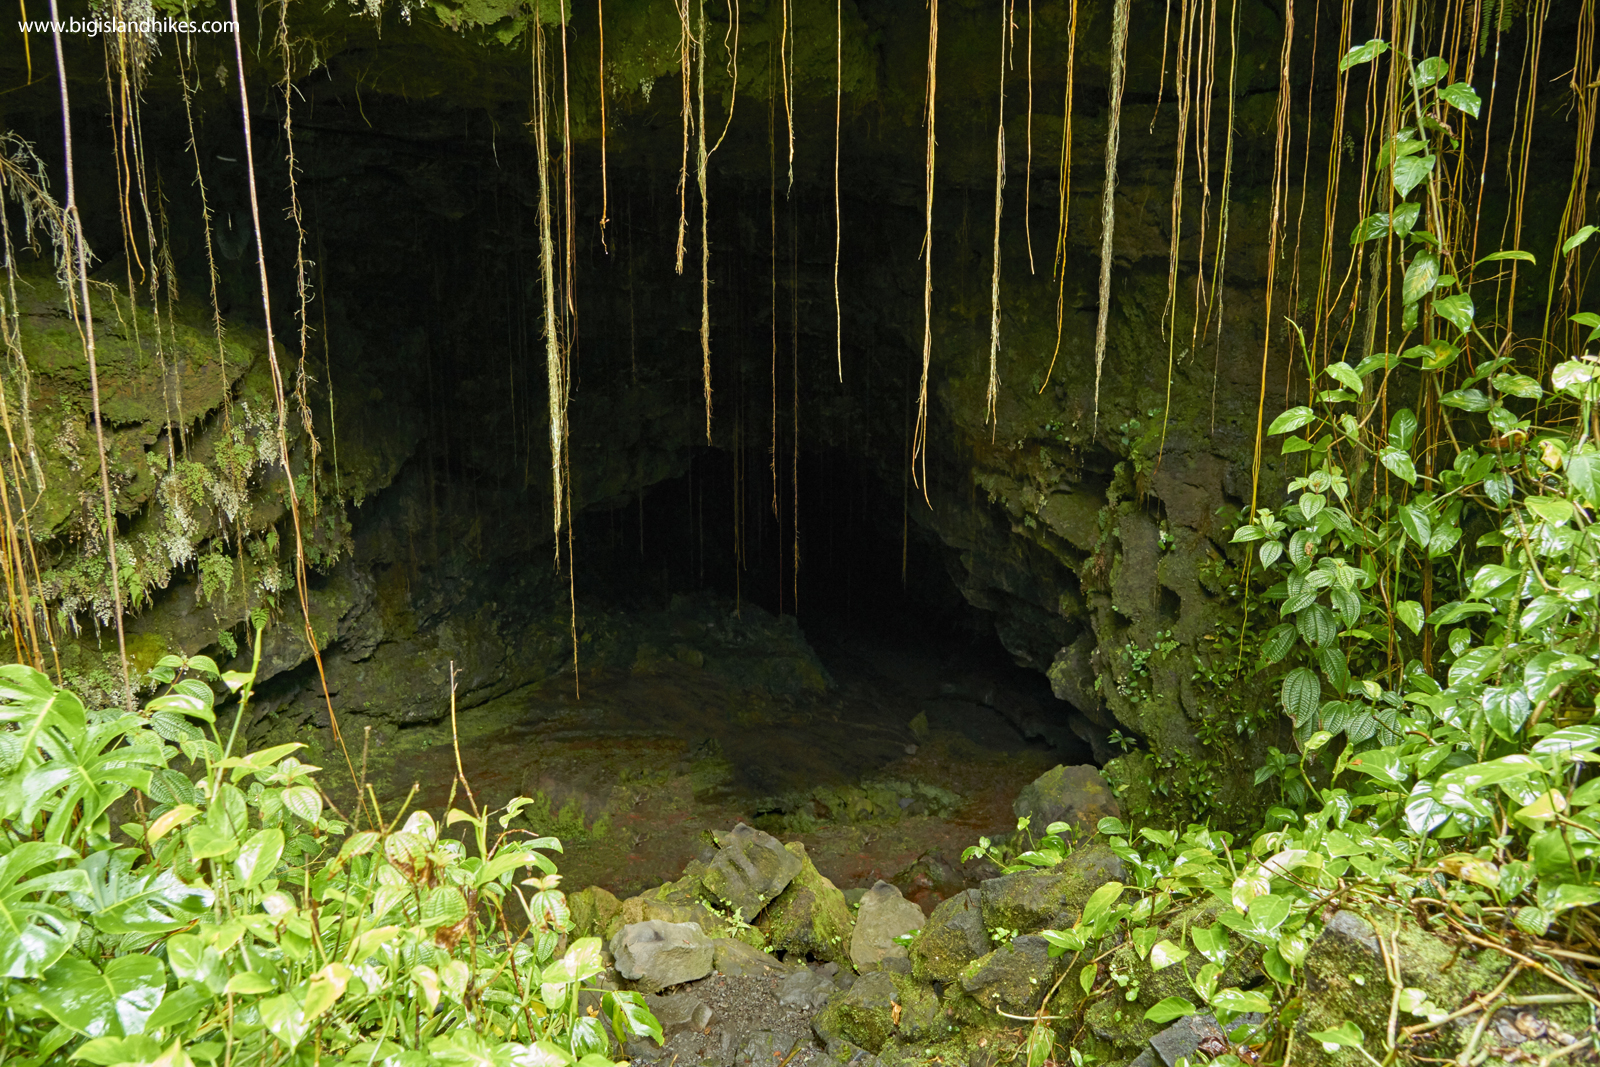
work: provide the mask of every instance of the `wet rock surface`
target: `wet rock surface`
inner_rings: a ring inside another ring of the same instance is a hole
[[[923,927],[926,919],[921,909],[903,897],[898,888],[880,880],[864,894],[858,907],[850,948],[850,960],[857,970],[866,971],[880,968],[911,970],[906,946],[896,943],[895,939]]]

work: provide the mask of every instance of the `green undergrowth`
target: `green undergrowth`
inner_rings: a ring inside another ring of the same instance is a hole
[[[1543,352],[1525,360],[1474,305],[1472,282],[1532,255],[1508,250],[1468,264],[1451,251],[1432,174],[1457,146],[1436,115],[1475,119],[1479,97],[1439,60],[1394,56],[1416,120],[1388,138],[1382,179],[1389,210],[1364,218],[1351,238],[1357,248],[1381,241],[1399,260],[1402,338],[1395,351],[1318,365],[1302,336],[1310,396],[1271,421],[1264,437],[1302,465],[1282,502],[1256,508],[1237,525],[1236,621],[1195,664],[1196,680],[1221,690],[1231,679],[1269,680],[1293,731],[1253,773],[1256,787],[1273,791],[1264,826],[1241,836],[1203,825],[1165,826],[1142,809],[1099,824],[1127,873],[1097,890],[1071,928],[1043,932],[1065,964],[1018,1053],[1033,1067],[1052,1059],[1113,1060],[1180,1018],[1209,1013],[1230,1036],[1205,1052],[1221,1064],[1507,1062],[1593,1058],[1600,989],[1584,970],[1600,940],[1600,782],[1589,769],[1600,760],[1600,531],[1600,359]],[[1544,1013],[1521,1019],[1529,1045],[1519,1053],[1486,1031],[1497,1008]],[[1125,783],[1171,771],[1138,752],[1119,761]],[[1390,48],[1378,40],[1351,50],[1346,67],[1378,60]],[[1584,345],[1600,337],[1600,314],[1578,313],[1571,321],[1590,330]],[[1126,650],[1123,676],[1137,688],[1141,651]],[[1584,226],[1565,243],[1569,254],[1598,231]]]
[[[21,1065],[68,1061],[95,1064],[275,1063],[538,1064],[610,1067],[618,1035],[661,1035],[639,993],[585,989],[604,970],[598,938],[565,941],[570,915],[551,854],[562,850],[558,839],[524,828],[539,806],[526,796],[487,812],[463,789],[441,820],[423,811],[378,811],[372,796],[347,818],[326,805],[315,767],[296,758],[297,743],[241,754],[235,744],[255,674],[220,672],[206,657],[167,657],[153,670],[165,690],[138,713],[92,709],[26,665],[0,666],[0,1005],[0,1060]],[[217,690],[239,694],[234,731],[219,733],[214,705]]]

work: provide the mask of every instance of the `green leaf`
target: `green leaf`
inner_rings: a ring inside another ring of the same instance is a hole
[[[1419,634],[1424,622],[1424,610],[1419,602],[1408,600],[1403,600],[1396,603],[1394,611],[1396,616],[1415,634]]]
[[[1492,608],[1485,604],[1453,601],[1435,610],[1428,618],[1429,623],[1436,626],[1447,626],[1473,615],[1492,613]]]
[[[1410,408],[1399,408],[1391,418],[1388,430],[1387,440],[1390,447],[1409,452],[1414,441],[1418,425],[1417,417]]]
[[[1368,62],[1390,50],[1387,42],[1381,39],[1372,39],[1365,43],[1351,48],[1339,61],[1338,69],[1343,72],[1354,66]]]
[[[465,899],[459,889],[451,885],[442,885],[434,888],[423,900],[421,910],[421,924],[428,929],[454,925],[466,917],[468,913]]]
[[[1379,213],[1368,216],[1357,225],[1352,233],[1350,241],[1351,245],[1358,245],[1367,241],[1384,237],[1390,232],[1391,224],[1391,216],[1387,213]]]
[[[1421,548],[1427,548],[1432,532],[1431,521],[1426,509],[1413,505],[1404,505],[1398,511],[1398,519],[1407,536]]]
[[[1268,429],[1269,434],[1289,433],[1302,428],[1312,422],[1315,417],[1313,410],[1309,407],[1299,406],[1285,411],[1274,419]]]
[[[630,1033],[638,1037],[650,1036],[659,1043],[664,1039],[660,1024],[650,1010],[642,994],[630,991],[605,992],[602,1002],[602,1012],[612,1020],[614,1033]]]
[[[1479,413],[1487,411],[1492,407],[1492,401],[1477,388],[1456,389],[1446,393],[1441,398],[1441,403],[1446,406],[1453,407],[1470,412]]]
[[[283,831],[276,826],[257,831],[245,841],[234,861],[234,869],[245,888],[253,888],[270,875],[277,866],[284,850],[285,840]]]
[[[1163,939],[1156,942],[1150,953],[1149,960],[1153,970],[1158,971],[1179,963],[1190,955],[1189,951],[1167,939]]]
[[[1405,272],[1402,285],[1402,301],[1407,304],[1415,303],[1432,291],[1436,286],[1440,272],[1439,258],[1431,251],[1423,250],[1418,252]],[[1397,163],[1397,180],[1399,165],[1411,160],[1403,160]]]
[[[1507,250],[1493,253],[1478,260],[1473,266],[1476,266],[1491,262],[1512,260],[1517,261],[1524,261],[1536,264],[1536,258],[1530,253],[1518,250]]]
[[[229,994],[258,995],[271,992],[274,987],[270,979],[258,972],[242,971],[232,975],[228,980],[224,989]]]
[[[1326,369],[1327,373],[1351,391],[1359,395],[1364,392],[1364,382],[1354,369],[1344,362],[1339,362],[1329,365]]]
[[[183,882],[171,868],[145,868],[136,872],[131,867],[143,855],[135,848],[93,852],[79,867],[87,879],[85,890],[73,893],[74,903],[93,916],[94,925],[106,934],[156,934],[180,929],[193,924],[213,903],[213,893],[203,885],[192,886]]]
[[[1240,990],[1235,987],[1218,991],[1212,998],[1211,1007],[1233,1015],[1240,1015],[1250,1013],[1265,1013],[1271,1011],[1271,1003],[1268,997],[1261,992]]]
[[[1470,84],[1458,82],[1439,90],[1439,96],[1454,107],[1473,118],[1478,118],[1481,107],[1481,99]],[[1532,256],[1527,257],[1531,262]]]
[[[1562,244],[1562,255],[1567,254],[1584,243],[1597,232],[1600,232],[1600,228],[1593,225],[1584,225]]]
[[[1524,503],[1538,518],[1553,525],[1560,526],[1571,520],[1575,513],[1574,505],[1563,497],[1540,495],[1525,498]]]
[[[1360,1027],[1354,1021],[1345,1021],[1337,1028],[1324,1031],[1311,1032],[1307,1036],[1324,1044],[1330,1052],[1340,1047],[1363,1047],[1366,1039]]]
[[[1379,454],[1379,459],[1382,465],[1393,474],[1410,484],[1415,485],[1417,477],[1413,462],[1406,452],[1389,446]]]
[[[1502,373],[1494,376],[1491,380],[1491,385],[1500,392],[1526,399],[1537,399],[1543,396],[1543,390],[1537,381],[1527,375]]]
[[[1262,643],[1262,654],[1268,663],[1276,662],[1284,658],[1293,646],[1296,635],[1296,624],[1282,623],[1272,629]]]
[[[1418,64],[1413,73],[1413,80],[1417,89],[1426,89],[1437,83],[1448,74],[1448,64],[1442,59],[1438,57],[1429,57]]]
[[[1306,643],[1315,647],[1330,644],[1336,640],[1339,628],[1330,610],[1319,604],[1311,604],[1296,615],[1296,626],[1300,635]]]
[[[237,840],[230,834],[220,833],[204,823],[191,826],[187,831],[186,838],[193,858],[197,860],[229,855],[237,846]]]
[[[1269,567],[1282,555],[1283,549],[1281,542],[1275,541],[1263,541],[1259,547],[1258,551],[1262,567]]]
[[[1123,883],[1112,881],[1101,886],[1089,897],[1084,906],[1079,925],[1085,928],[1093,928],[1110,913],[1111,909],[1123,892],[1124,888]]]
[[[1394,188],[1402,197],[1407,195],[1418,185],[1427,179],[1435,164],[1435,157],[1431,155],[1411,155],[1394,161],[1392,181]]]
[[[1144,1017],[1147,1021],[1162,1024],[1195,1014],[1198,1010],[1196,1006],[1186,999],[1178,996],[1169,996],[1147,1010]]]
[[[1055,1034],[1049,1025],[1041,1021],[1036,1021],[1030,1029],[1026,1045],[1026,1067],[1043,1067],[1047,1063],[1051,1063],[1056,1041]],[[606,1062],[610,1062],[609,1057],[605,1057]]]
[[[227,966],[216,949],[206,944],[197,935],[179,933],[167,940],[167,961],[175,977],[183,981],[191,982],[218,996],[224,992],[229,975]]]
[[[308,786],[295,786],[284,791],[282,799],[285,808],[305,822],[314,825],[320,819],[322,811],[322,801],[320,795],[315,788]]]
[[[0,975],[13,978],[39,978],[73,946],[81,925],[60,907],[33,899],[41,893],[89,887],[83,871],[40,871],[54,866],[60,861],[76,859],[76,853],[64,846],[26,840],[0,858]]]
[[[40,1003],[57,1022],[88,1037],[123,1036],[142,1033],[147,1019],[160,1003],[166,990],[166,971],[159,959],[134,953],[109,960],[102,971],[86,960],[64,959],[47,971],[37,991]]]
[[[1298,721],[1303,721],[1315,713],[1321,699],[1321,684],[1315,673],[1307,668],[1302,667],[1292,670],[1285,678],[1282,688],[1281,698],[1286,711]]]
[[[1435,313],[1453,325],[1459,330],[1465,332],[1471,329],[1475,313],[1474,303],[1467,293],[1460,293],[1445,298],[1435,299],[1432,306]]]
[[[1451,666],[1449,672],[1449,682],[1452,686],[1479,681],[1491,674],[1498,668],[1501,656],[1501,650],[1493,646],[1485,646],[1471,649],[1461,655]]]

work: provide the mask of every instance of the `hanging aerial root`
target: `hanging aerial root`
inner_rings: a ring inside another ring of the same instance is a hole
[[[920,383],[912,452],[913,476],[923,493],[925,503],[930,504],[926,475],[926,453],[928,410],[928,384],[931,356],[932,280],[932,214],[934,197],[936,74],[938,30],[938,0],[929,0],[929,37],[925,113],[926,140],[925,175],[925,234],[921,251],[925,266],[924,289],[924,328]]]
[[[1000,335],[1001,230],[1006,161],[1005,146],[1005,79],[1008,55],[1010,16],[1006,7],[1002,6],[1002,22],[994,198],[994,218],[992,260],[990,341],[989,364],[985,406],[985,420],[994,422],[997,431],[996,405],[999,385],[998,366]]]
[[[1075,71],[1075,46],[1077,22],[1077,0],[1071,0],[1068,39],[1066,79],[1064,98],[1063,134],[1059,166],[1058,230],[1056,238],[1053,268],[1058,288],[1055,312],[1055,342],[1050,362],[1038,391],[1041,395],[1049,384],[1059,355],[1062,337],[1065,290],[1065,254],[1070,195],[1073,98],[1073,83]]]
[[[1121,104],[1125,73],[1126,45],[1130,0],[1117,0],[1113,25],[1110,109],[1105,156],[1106,171],[1102,203],[1102,232],[1098,314],[1095,347],[1094,422],[1097,431],[1099,397],[1105,351],[1110,301],[1110,286],[1115,220],[1114,208],[1118,153]]]

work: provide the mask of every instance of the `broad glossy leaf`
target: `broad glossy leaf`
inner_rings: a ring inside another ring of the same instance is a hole
[[[320,819],[323,807],[321,798],[316,789],[309,786],[296,786],[285,790],[282,799],[285,808],[305,822],[313,825]]]
[[[1543,396],[1543,389],[1536,380],[1526,375],[1506,373],[1500,373],[1491,378],[1491,385],[1500,392],[1526,399],[1537,399]]]
[[[1086,901],[1079,925],[1085,928],[1093,928],[1108,915],[1125,888],[1122,883],[1113,881],[1100,886]]]
[[[1416,254],[1404,275],[1402,285],[1402,298],[1404,303],[1413,304],[1432,292],[1436,285],[1440,274],[1440,265],[1437,257],[1432,251],[1422,250]],[[1401,160],[1396,163],[1396,179],[1398,183],[1400,166],[1409,160]]]
[[[1470,412],[1479,413],[1489,410],[1493,402],[1480,390],[1473,388],[1453,390],[1444,394],[1441,398],[1441,403],[1447,406]]]
[[[1484,680],[1498,668],[1501,658],[1501,650],[1491,645],[1471,649],[1461,655],[1449,669],[1449,681],[1452,686]]]
[[[1363,44],[1352,47],[1339,61],[1338,69],[1343,72],[1354,66],[1368,62],[1388,51],[1390,45],[1383,39],[1373,39]]]
[[[1439,96],[1454,107],[1473,118],[1478,118],[1481,107],[1481,99],[1471,85],[1463,82],[1457,82],[1439,90]],[[1533,257],[1525,253],[1498,253],[1502,258],[1525,257],[1531,261]]]
[[[1427,58],[1417,65],[1413,72],[1413,81],[1417,89],[1427,89],[1443,79],[1448,74],[1449,66],[1442,58],[1436,56]]]
[[[1550,697],[1558,687],[1577,674],[1592,672],[1596,669],[1591,660],[1569,653],[1547,650],[1536,655],[1524,666],[1524,684],[1531,700],[1537,703]]]
[[[1312,1032],[1307,1036],[1328,1046],[1328,1051],[1333,1051],[1340,1047],[1363,1047],[1366,1039],[1360,1027],[1352,1021],[1346,1021],[1336,1028],[1324,1031]]]
[[[62,960],[47,972],[37,991],[40,1003],[57,1022],[88,1037],[119,1036],[142,1033],[147,1019],[160,1003],[165,993],[166,970],[157,958],[134,953],[109,960],[102,971],[88,961],[73,959]]]
[[[87,888],[88,882],[82,871],[49,871],[60,861],[77,859],[76,853],[63,846],[31,841],[21,843],[0,858],[0,975],[15,978],[37,978],[60,959],[74,943],[81,925],[62,908],[33,899],[40,894]]]
[[[1421,183],[1426,180],[1433,169],[1436,156],[1430,155],[1411,155],[1396,160],[1393,169],[1393,186],[1401,196],[1406,196]]]
[[[228,855],[237,848],[237,841],[233,836],[220,833],[207,824],[197,824],[188,829],[186,839],[192,855],[196,860]]]
[[[1501,737],[1513,741],[1531,713],[1532,706],[1526,694],[1520,686],[1506,687],[1486,687],[1481,700],[1491,728]]]
[[[1410,456],[1403,451],[1389,446],[1380,453],[1379,460],[1386,469],[1409,484],[1415,485],[1417,477],[1414,465]]]
[[[1233,1015],[1239,1015],[1256,1012],[1265,1013],[1271,1011],[1271,1003],[1268,997],[1262,993],[1231,988],[1218,991],[1211,1000],[1211,1007]]]
[[[1449,322],[1459,330],[1465,332],[1471,329],[1475,314],[1475,306],[1469,294],[1459,293],[1445,298],[1435,299],[1432,306],[1435,314]]]
[[[1396,603],[1395,608],[1395,616],[1415,634],[1419,634],[1424,621],[1424,611],[1420,603],[1408,600],[1403,600]]]
[[[183,882],[170,867],[145,867],[135,872],[132,865],[143,856],[138,849],[93,852],[79,867],[87,879],[85,889],[72,894],[75,905],[91,914],[94,925],[105,934],[152,934],[177,930],[192,924],[212,905],[213,893],[203,885],[192,886]]]
[[[1402,787],[1410,776],[1396,749],[1392,748],[1380,748],[1352,756],[1348,763],[1349,767],[1376,779],[1384,784],[1395,787]]]
[[[256,831],[241,847],[232,865],[244,888],[253,888],[272,873],[281,858],[285,845],[284,832],[276,826]]]
[[[1561,525],[1571,520],[1575,513],[1574,504],[1562,497],[1541,495],[1526,497],[1524,502],[1528,509],[1541,520],[1556,525]]]
[[[303,1007],[289,994],[282,994],[262,1000],[259,1005],[260,1019],[267,1030],[292,1050],[305,1038],[310,1029],[310,1022]]]
[[[1570,253],[1574,249],[1584,243],[1597,232],[1600,232],[1600,228],[1593,225],[1584,225],[1562,244],[1562,254]]]
[[[1286,410],[1274,419],[1267,430],[1269,434],[1289,433],[1302,428],[1314,420],[1315,416],[1313,410],[1309,407],[1301,406]]]
[[[180,933],[169,938],[166,944],[168,965],[178,979],[193,983],[218,996],[224,992],[229,977],[228,968],[217,949],[207,944],[197,935]]]
[[[1474,615],[1492,613],[1492,609],[1487,604],[1459,601],[1453,601],[1436,609],[1428,618],[1429,623],[1436,626],[1447,626]]]
[[[1419,547],[1424,548],[1428,545],[1432,531],[1431,520],[1426,508],[1407,504],[1398,509],[1398,520],[1405,532]]]
[[[1198,1008],[1184,997],[1169,996],[1147,1010],[1144,1017],[1147,1021],[1163,1024],[1197,1013]]]

